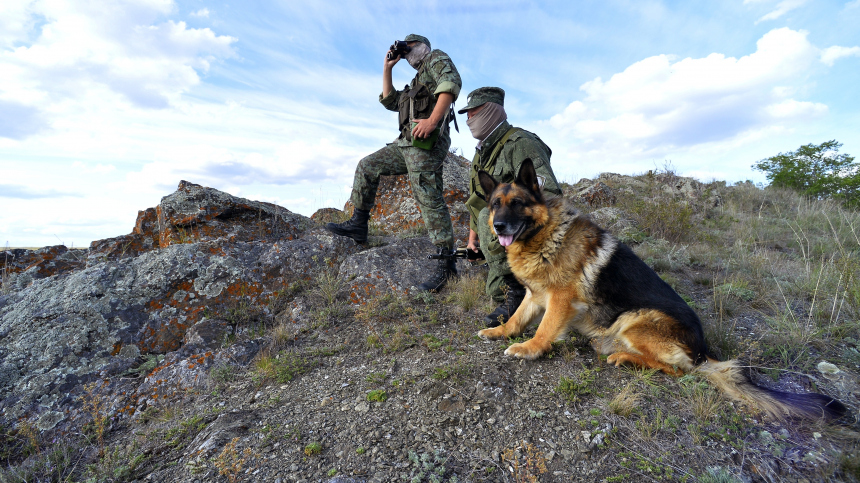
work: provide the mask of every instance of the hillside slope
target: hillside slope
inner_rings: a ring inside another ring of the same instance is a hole
[[[337,210],[322,210],[309,220],[286,210],[186,183],[155,208],[142,211],[132,235],[95,242],[84,258],[61,250],[21,251],[5,261],[0,310],[0,383],[2,417],[0,481],[315,481],[338,482],[439,481],[707,481],[859,481],[860,463],[856,417],[831,425],[805,421],[770,421],[751,407],[726,401],[702,379],[608,366],[580,336],[557,344],[552,355],[531,363],[504,357],[507,342],[486,342],[474,336],[491,306],[483,292],[483,268],[460,262],[461,278],[438,294],[419,294],[410,288],[433,266],[426,258],[432,247],[412,213],[405,224],[394,219],[408,192],[389,193],[385,226],[376,225],[366,247],[326,233],[319,223],[345,215]],[[747,184],[701,183],[665,171],[637,176],[606,174],[565,187],[565,193],[632,248],[698,312],[710,344],[721,357],[747,360],[757,383],[792,392],[819,391],[840,399],[856,414],[860,399],[860,215],[826,202],[804,200],[791,193]],[[449,159],[448,175],[462,175],[462,160]],[[447,194],[453,208],[464,193]]]

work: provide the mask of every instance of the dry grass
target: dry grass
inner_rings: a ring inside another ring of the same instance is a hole
[[[846,210],[836,202],[809,200],[785,189],[759,188],[748,182],[728,188],[712,183],[723,203],[715,208],[696,207],[696,225],[687,236],[671,235],[672,230],[684,228],[684,216],[672,227],[644,226],[650,237],[634,248],[637,254],[674,286],[684,285],[678,282],[692,277],[695,284],[710,286],[709,303],[694,305],[700,312],[709,342],[722,358],[737,357],[752,345],[738,338],[751,333],[738,334],[740,324],[760,335],[769,354],[761,362],[774,365],[790,363],[801,369],[804,361],[825,357],[838,362],[844,342],[860,339],[860,212]],[[673,202],[658,189],[659,177],[672,177],[668,172],[640,176],[649,187],[644,194],[635,194],[639,204]],[[618,202],[620,208],[635,209],[636,204],[626,198]],[[648,218],[640,216],[639,221],[648,223]],[[663,223],[673,223],[671,216]],[[814,351],[814,356],[803,352]]]
[[[705,381],[693,375],[686,375],[678,380],[681,390],[681,394],[686,399],[688,406],[697,420],[703,424],[711,422],[717,414],[721,411],[723,400],[719,394]]]
[[[612,413],[625,417],[630,416],[633,412],[637,410],[640,404],[642,397],[637,388],[635,388],[633,384],[627,384],[609,403],[609,408]]]
[[[485,276],[481,274],[468,273],[458,278],[450,284],[448,290],[449,294],[444,302],[448,303],[452,303],[456,305],[466,312],[487,303],[487,297],[485,294]]]
[[[271,332],[271,342],[269,348],[273,351],[277,351],[287,346],[297,338],[296,330],[285,323],[283,323],[276,326]]]

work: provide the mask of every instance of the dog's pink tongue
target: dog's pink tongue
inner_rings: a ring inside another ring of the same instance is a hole
[[[500,235],[498,236],[499,242],[500,244],[505,247],[509,246],[513,241],[513,235]]]

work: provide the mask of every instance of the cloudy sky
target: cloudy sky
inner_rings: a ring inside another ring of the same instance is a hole
[[[700,180],[766,181],[749,167],[762,158],[833,138],[843,143],[842,152],[860,156],[860,1],[746,0],[696,2],[633,0],[535,2],[498,0],[422,1],[280,1],[227,3],[204,0],[1,0],[0,15],[0,246],[87,245],[93,240],[130,233],[138,211],[155,205],[184,179],[249,198],[274,202],[307,216],[325,206],[343,207],[358,160],[396,138],[396,116],[378,104],[384,53],[393,40],[418,32],[452,57],[464,81],[461,107],[469,90],[486,85],[501,86],[507,93],[505,105],[511,122],[537,133],[553,148],[553,167],[560,180],[573,181],[606,171],[633,174],[667,166]],[[470,159],[475,145],[462,118],[452,144]],[[395,86],[406,84],[415,72],[404,61],[395,66]]]

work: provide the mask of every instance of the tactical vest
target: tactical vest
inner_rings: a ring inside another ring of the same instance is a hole
[[[399,128],[402,138],[412,141],[412,130],[411,121],[417,119],[428,119],[432,113],[437,100],[433,94],[437,87],[433,77],[426,72],[428,66],[433,58],[440,51],[432,51],[422,63],[412,81],[404,87],[398,102],[399,120]],[[439,127],[446,130],[449,119],[446,118],[442,120]]]

